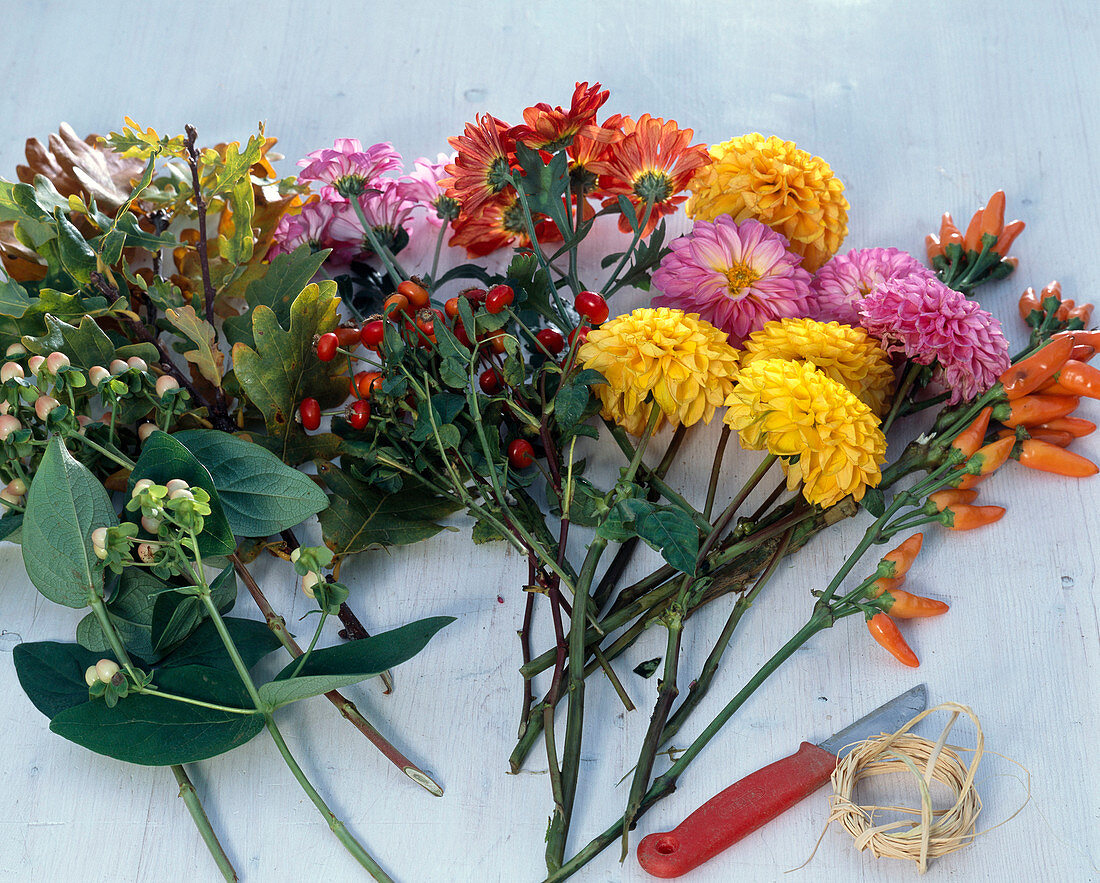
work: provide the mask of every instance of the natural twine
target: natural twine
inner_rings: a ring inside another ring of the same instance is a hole
[[[830,814],[825,827],[837,820],[853,837],[858,850],[870,849],[873,855],[914,861],[923,875],[930,859],[948,854],[970,844],[978,836],[975,823],[983,805],[973,784],[978,765],[984,752],[984,735],[978,718],[969,707],[956,703],[945,703],[920,713],[894,734],[860,742],[838,764],[831,778],[834,793],[830,800]],[[851,798],[859,781],[875,776],[907,771],[916,777],[921,796],[920,808],[893,806],[859,806]],[[935,743],[907,732],[925,717],[939,711],[950,712],[951,718]],[[961,713],[969,716],[976,729],[976,743],[973,749],[946,744],[948,735]],[[933,780],[947,786],[956,798],[950,809],[933,810],[930,785]],[[893,812],[919,817],[919,821],[901,820],[875,825],[875,812]],[[969,766],[958,756],[957,751],[973,751]]]

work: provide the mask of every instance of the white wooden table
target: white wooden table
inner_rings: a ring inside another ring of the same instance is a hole
[[[479,111],[514,121],[535,101],[567,102],[575,80],[599,80],[613,91],[606,111],[674,117],[708,143],[753,130],[781,135],[826,158],[846,183],[852,207],[848,246],[894,245],[917,253],[944,209],[964,219],[1000,186],[1029,228],[1016,244],[1020,273],[981,293],[1020,343],[1014,302],[1023,286],[1061,279],[1070,298],[1095,301],[1100,82],[1100,16],[1092,3],[901,4],[855,0],[584,4],[402,3],[81,4],[8,1],[1,39],[0,174],[12,178],[26,136],[44,137],[65,119],[81,134],[118,128],[125,113],[163,133],[193,122],[205,143],[246,137],[262,118],[290,161],[341,136],[393,141],[408,159],[437,153]],[[679,790],[642,819],[636,837],[669,827],[734,779],[838,728],[922,679],[933,702],[956,700],[975,708],[991,748],[1029,768],[1033,801],[1014,820],[930,867],[929,879],[1078,881],[1100,879],[1100,779],[1094,767],[1100,688],[1095,545],[1100,538],[1100,480],[1080,482],[1013,469],[996,477],[982,499],[1010,507],[1002,523],[969,535],[930,531],[911,584],[953,604],[949,615],[908,630],[924,665],[914,675],[873,646],[861,623],[849,619],[802,650],[749,702],[682,778]],[[505,774],[519,707],[518,648],[523,561],[500,546],[472,547],[464,528],[418,546],[365,556],[349,569],[353,606],[378,631],[432,613],[459,617],[422,655],[396,670],[397,693],[383,697],[376,682],[349,691],[367,715],[446,786],[446,797],[434,799],[410,784],[318,699],[285,714],[289,742],[332,805],[396,878],[405,881],[538,880],[550,801],[545,762],[537,749],[522,775]],[[0,881],[215,879],[168,772],[104,760],[53,735],[18,687],[9,653],[19,641],[71,640],[78,615],[37,597],[24,572],[18,547],[0,545]],[[356,879],[357,870],[290,777],[267,738],[191,770],[217,829],[245,880]],[[855,852],[847,835],[830,829],[810,865],[785,877],[809,856],[825,819],[824,790],[695,873],[693,881],[908,880],[915,869]],[[572,849],[580,846],[619,815],[627,787],[614,785],[632,766],[657,685],[629,673],[635,663],[662,653],[663,635],[650,633],[628,655],[623,677],[641,710],[623,715],[605,681],[593,678]],[[862,527],[852,522],[803,550],[744,620],[715,688],[676,744],[684,744],[807,615],[810,590],[837,567]],[[979,774],[983,829],[1008,817],[1025,798],[1023,776],[1014,765],[988,754]],[[696,672],[728,611],[728,598],[690,624],[681,672]],[[701,487],[716,433],[700,432],[670,478],[690,490]],[[306,610],[283,568],[268,560],[257,568],[276,604],[292,623]],[[579,879],[628,882],[648,879],[632,855],[620,866],[609,849]],[[747,455],[729,458],[726,483],[731,493],[756,462]],[[1075,449],[1100,458],[1100,441],[1086,438]],[[237,613],[256,615],[244,596]]]

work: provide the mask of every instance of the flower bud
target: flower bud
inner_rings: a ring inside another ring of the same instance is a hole
[[[99,678],[96,666],[92,665],[87,668],[84,675],[86,684],[90,687],[99,681]]]
[[[124,361],[120,359],[115,359],[109,363],[109,370],[112,375],[117,375],[123,373],[129,369],[129,365]]]
[[[6,382],[12,379],[21,379],[26,377],[22,366],[14,362],[5,362],[0,368],[0,382]]]
[[[157,379],[155,387],[157,395],[162,398],[170,391],[180,388],[177,380],[170,375],[165,374]]]
[[[129,368],[144,371],[148,371],[148,365],[146,361],[137,356],[133,356],[128,359],[126,363]]]
[[[153,486],[154,482],[150,479],[144,478],[146,479],[141,479],[136,482],[132,491],[132,497],[136,497],[140,494],[147,488]]]
[[[182,479],[173,479],[167,482],[166,487],[171,496],[176,490],[187,490],[190,486],[188,482]]]
[[[98,365],[89,368],[88,377],[91,384],[98,387],[100,384],[111,376],[110,372],[105,367]]]
[[[141,525],[148,533],[156,535],[158,531],[162,519],[154,517],[144,516],[141,519]]]
[[[63,353],[56,351],[51,353],[47,356],[46,363],[47,370],[52,374],[55,374],[62,368],[71,366],[70,359]]]
[[[112,679],[119,671],[119,666],[115,661],[107,659],[101,659],[96,664],[95,669],[99,680],[105,683],[110,683]]]
[[[38,355],[30,356],[28,363],[29,370],[32,375],[37,377],[42,365],[44,364],[46,360],[44,356]]]
[[[57,399],[51,396],[43,395],[37,398],[34,406],[35,412],[40,420],[45,421],[50,413],[60,405]]]
[[[315,597],[314,587],[318,584],[319,578],[317,574],[312,571],[303,576],[302,583],[302,590],[305,595],[311,599]]]
[[[157,430],[158,427],[152,423],[147,422],[142,424],[138,427],[138,434],[139,438],[142,442],[146,441],[153,432]]]
[[[20,478],[14,478],[7,486],[7,491],[21,497],[27,493],[27,484]]]
[[[12,433],[22,428],[22,424],[15,416],[8,414],[0,415],[0,441],[6,441]]]
[[[147,543],[142,543],[137,546],[137,555],[140,561],[147,563],[153,563],[155,556],[155,548],[151,545]]]
[[[94,553],[100,560],[104,560],[107,555],[106,543],[107,535],[107,527],[101,527],[93,530],[90,536]]]
[[[5,355],[8,359],[24,355],[28,352],[27,351],[20,342],[14,342],[6,350]]]

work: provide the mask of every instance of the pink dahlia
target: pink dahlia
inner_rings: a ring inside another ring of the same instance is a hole
[[[664,293],[652,300],[654,307],[666,306],[693,313],[726,332],[732,345],[739,346],[748,335],[773,319],[806,316],[809,306],[810,274],[800,266],[801,257],[789,251],[787,238],[752,218],[738,224],[730,215],[722,215],[712,222],[697,220],[690,234],[671,243],[671,250],[652,277],[653,284]]]
[[[935,366],[933,378],[949,390],[951,404],[971,398],[989,389],[1009,366],[1008,344],[997,319],[960,293],[946,286],[934,277],[912,274],[906,277],[883,282],[864,298],[859,308],[861,325],[880,340],[886,351],[901,353],[916,363]]]
[[[882,282],[914,275],[931,278],[934,274],[909,254],[896,248],[851,249],[846,255],[837,255],[823,265],[811,281],[813,318],[825,322],[834,321],[850,325],[858,325],[860,301]]]
[[[297,163],[304,170],[298,174],[299,182],[315,181],[331,186],[341,197],[348,198],[350,194],[361,192],[368,181],[388,171],[402,170],[402,157],[389,143],[374,144],[364,150],[359,139],[336,139],[334,147],[314,151]]]

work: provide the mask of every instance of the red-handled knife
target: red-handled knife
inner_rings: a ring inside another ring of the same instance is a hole
[[[828,781],[845,747],[882,733],[893,733],[927,707],[927,685],[921,684],[900,695],[817,745],[803,741],[798,751],[743,778],[712,798],[670,832],[649,834],[639,844],[637,852],[639,863],[651,875],[663,878],[678,877],[704,863],[808,796]]]

